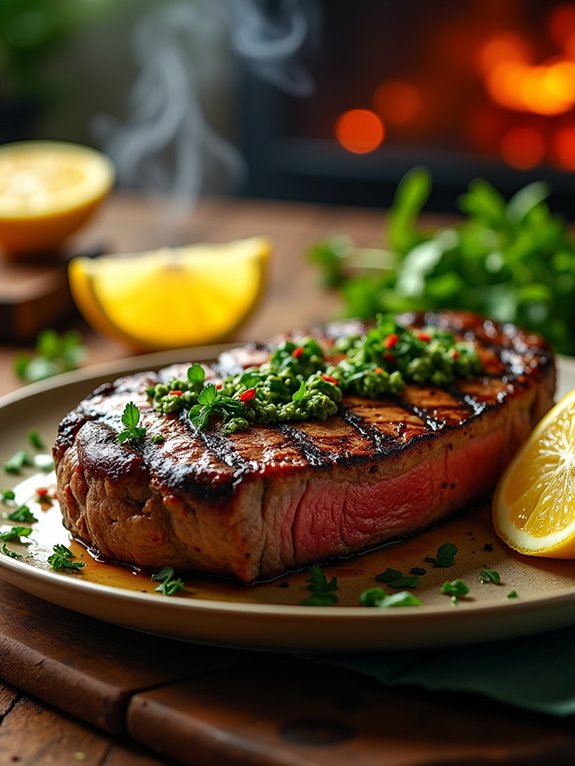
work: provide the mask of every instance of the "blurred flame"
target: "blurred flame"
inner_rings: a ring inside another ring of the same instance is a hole
[[[376,89],[373,100],[376,111],[389,123],[404,124],[415,121],[422,111],[423,101],[421,91],[413,84],[408,81],[399,79],[385,81]]]
[[[545,154],[545,142],[541,133],[533,127],[527,126],[518,126],[508,130],[502,137],[500,145],[500,153],[504,161],[511,166],[523,170],[532,168],[541,163]]]
[[[509,109],[543,115],[555,115],[567,113],[575,104],[575,62],[566,54],[547,59],[543,63],[535,65],[529,61],[529,51],[523,41],[512,35],[499,35],[486,42],[479,53],[478,63],[483,76],[486,89],[495,102]],[[562,30],[566,35],[560,39],[575,46],[575,14],[569,13],[570,25]],[[556,15],[550,18],[551,29],[558,24]],[[565,10],[564,6],[555,10]]]
[[[561,167],[566,170],[575,171],[575,126],[568,126],[558,129],[552,138],[552,151],[555,162]]]
[[[375,112],[365,109],[353,109],[345,112],[339,116],[335,124],[335,135],[340,144],[350,152],[361,154],[371,152],[378,148],[385,138],[385,125]]]

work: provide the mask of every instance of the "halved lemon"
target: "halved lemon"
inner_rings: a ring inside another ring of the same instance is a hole
[[[66,142],[50,141],[25,141],[0,146],[0,244],[8,254],[21,254],[52,250],[73,233],[89,218],[109,192],[114,183],[115,171],[112,162],[103,154],[91,148]]]
[[[257,304],[263,290],[271,246],[270,241],[262,236],[220,244],[205,244],[131,254],[102,256],[97,258],[76,257],[69,263],[69,277],[72,294],[81,313],[93,328],[140,351],[181,347],[221,341],[229,337],[249,316]]]
[[[524,554],[554,558],[575,558],[575,389],[552,408],[537,425],[527,441],[506,469],[496,489],[493,504],[493,520],[497,534],[512,548]]]

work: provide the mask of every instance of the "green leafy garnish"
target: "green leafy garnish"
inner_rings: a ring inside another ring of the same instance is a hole
[[[47,329],[40,332],[36,338],[35,355],[23,354],[18,355],[14,361],[14,370],[19,379],[25,383],[30,383],[45,379],[61,373],[76,369],[85,357],[85,351],[80,334],[74,331],[70,331],[60,335],[54,329]]]
[[[242,402],[218,391],[214,384],[210,383],[204,387],[198,397],[197,403],[190,408],[189,417],[193,425],[199,430],[205,430],[212,415],[217,415],[226,419],[231,419],[235,417],[243,417],[246,409]]]
[[[11,558],[17,559],[21,559],[22,555],[8,548],[7,544],[4,542],[1,547],[0,549],[2,553],[3,554]]]
[[[518,593],[514,590],[507,594],[507,598],[510,599],[514,599],[519,597]]]
[[[14,503],[16,496],[15,492],[11,489],[0,490],[0,499],[2,503],[7,504]]]
[[[503,322],[510,322],[543,334],[559,353],[575,355],[575,240],[562,217],[553,213],[547,203],[548,187],[539,181],[525,186],[508,201],[484,179],[473,180],[458,202],[462,217],[455,224],[428,229],[423,228],[418,219],[430,196],[431,176],[425,168],[416,168],[408,173],[398,185],[394,201],[387,215],[388,248],[371,251],[368,268],[358,264],[357,249],[349,237],[341,235],[313,246],[309,256],[318,265],[326,283],[340,291],[346,316],[370,318],[379,312],[399,313],[414,310],[467,309]]]
[[[459,599],[463,598],[469,594],[470,589],[465,582],[460,579],[456,579],[450,582],[444,582],[441,588],[441,593],[451,597],[451,600],[454,605],[458,603]]]
[[[138,425],[141,415],[139,408],[133,402],[129,402],[125,406],[121,419],[125,429],[117,435],[117,440],[121,445],[126,442],[135,443],[143,439],[146,433],[146,428]]]
[[[337,579],[335,576],[328,580],[323,569],[318,565],[313,565],[309,571],[308,583],[307,590],[312,594],[301,601],[301,605],[312,606],[331,606],[337,603],[338,597],[336,592],[339,587]]]
[[[375,580],[379,582],[383,582],[396,589],[409,588],[417,588],[421,579],[416,574],[405,575],[400,571],[392,568],[388,568],[375,576]]]
[[[402,591],[388,595],[382,588],[374,587],[363,591],[360,595],[359,601],[362,606],[383,608],[396,607],[419,606],[423,603],[417,596],[407,591]]]
[[[6,473],[14,475],[19,475],[25,467],[29,467],[33,466],[33,459],[26,450],[19,450],[4,463],[3,468]]]
[[[4,542],[16,542],[20,543],[23,542],[21,538],[26,538],[32,533],[32,529],[28,527],[15,526],[10,529],[6,531],[0,533],[0,540]]]
[[[455,560],[458,550],[457,546],[452,543],[443,543],[438,549],[435,557],[431,556],[425,557],[425,561],[432,564],[436,568],[447,568],[451,567],[455,564]]]
[[[36,523],[38,520],[30,510],[29,506],[23,505],[13,511],[7,514],[6,517],[9,520],[17,522],[30,523]]]
[[[44,449],[45,445],[39,433],[35,430],[31,430],[28,434],[28,441],[32,447],[38,450]]]
[[[173,567],[167,566],[164,567],[158,572],[151,575],[152,580],[161,583],[154,589],[159,592],[160,592],[164,595],[169,596],[173,595],[181,590],[185,587],[184,581],[175,577],[175,571]]]
[[[480,573],[480,583],[492,583],[496,585],[501,585],[501,577],[499,573],[495,570],[486,568],[483,568]]]
[[[187,375],[189,381],[193,384],[203,384],[205,377],[205,371],[201,364],[194,363],[193,365],[188,368]]]
[[[51,567],[53,569],[57,571],[66,571],[72,573],[78,573],[80,569],[85,566],[84,562],[77,561],[73,561],[74,555],[70,549],[61,544],[55,544],[53,548],[53,554],[49,556],[48,563]]]

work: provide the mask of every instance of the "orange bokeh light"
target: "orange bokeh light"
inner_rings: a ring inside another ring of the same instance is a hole
[[[338,117],[335,124],[335,135],[340,144],[348,151],[359,154],[368,153],[378,148],[385,138],[385,126],[381,119],[372,111],[365,109],[353,109],[345,112]]]
[[[552,142],[553,157],[557,165],[566,170],[575,171],[575,126],[560,128],[553,137]]]
[[[381,84],[376,90],[374,96],[374,105],[377,111],[383,118],[387,122],[399,124],[404,124],[415,121],[422,111],[423,101],[421,91],[413,84],[404,80],[390,80]]]
[[[545,142],[543,137],[539,131],[532,127],[528,126],[518,126],[509,130],[503,135],[500,145],[500,153],[503,160],[509,165],[518,169],[529,169],[535,167],[543,161],[545,154]]]

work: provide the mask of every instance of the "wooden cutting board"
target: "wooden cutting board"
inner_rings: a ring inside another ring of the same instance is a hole
[[[68,285],[66,270],[66,262],[63,258],[49,261],[11,262],[0,253],[0,340],[4,341],[28,343],[32,341],[40,329],[54,325],[72,312],[73,304]]]
[[[516,711],[477,697],[428,693],[418,689],[389,689],[373,680],[329,665],[284,654],[268,654],[200,646],[126,630],[50,605],[0,582],[0,678],[28,693],[110,734],[114,741],[131,741],[164,758],[195,766],[227,765],[300,766],[429,766],[496,762],[500,764],[571,764],[575,762],[575,737],[572,721],[548,719]]]

